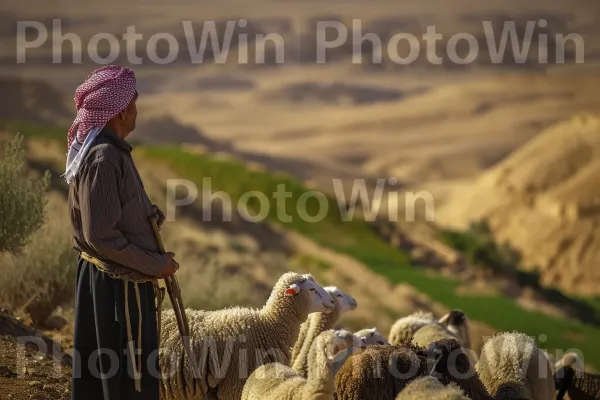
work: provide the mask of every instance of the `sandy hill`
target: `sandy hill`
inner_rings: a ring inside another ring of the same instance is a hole
[[[453,197],[436,215],[437,222],[443,225],[463,226],[470,221],[486,219],[500,241],[506,241],[522,252],[526,266],[540,269],[543,284],[556,286],[566,291],[583,295],[600,295],[600,270],[597,266],[597,261],[600,256],[600,238],[597,233],[600,222],[600,192],[596,186],[600,176],[600,119],[584,114],[553,126],[527,143],[478,179],[472,187],[456,193]]]

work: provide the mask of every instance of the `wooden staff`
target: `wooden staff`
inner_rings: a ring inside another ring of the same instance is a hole
[[[202,398],[206,399],[208,391],[199,369],[200,366],[196,363],[196,359],[191,347],[189,324],[181,296],[180,284],[174,274],[164,278],[166,288],[172,304],[176,318],[179,330],[183,343],[185,352],[187,356],[194,379],[200,386]],[[149,217],[160,252],[165,254],[165,249],[155,217]]]

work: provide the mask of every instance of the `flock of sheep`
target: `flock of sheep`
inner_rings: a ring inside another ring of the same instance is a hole
[[[461,310],[454,310],[437,320],[431,313],[417,312],[398,320],[392,327],[387,340],[373,327],[352,333],[344,329],[333,330],[342,313],[354,310],[358,305],[354,298],[335,287],[321,287],[311,275],[288,272],[280,277],[263,309],[235,307],[215,311],[187,310],[194,352],[205,384],[210,389],[206,399],[233,400],[285,400],[334,399],[344,400],[475,399],[520,399],[539,400],[562,399],[566,392],[572,400],[600,399],[600,376],[583,372],[579,358],[573,353],[569,353],[555,365],[551,365],[546,353],[537,347],[534,340],[521,333],[508,332],[495,335],[485,343],[478,357],[470,349],[469,324],[467,316]],[[165,310],[162,316],[159,363],[161,367],[161,399],[205,400],[190,369],[179,335],[176,319],[172,310]]]

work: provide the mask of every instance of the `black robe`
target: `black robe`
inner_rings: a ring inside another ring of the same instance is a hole
[[[73,361],[72,400],[159,400],[158,342],[155,297],[153,282],[138,283],[139,287],[142,319],[141,347],[137,343],[138,331],[138,308],[134,283],[128,282],[128,301],[134,352],[139,346],[142,350],[141,381],[141,392],[135,392],[134,376],[129,354],[125,312],[125,284],[123,280],[115,279],[100,270],[93,264],[80,258],[78,264],[76,295]],[[135,355],[136,364],[139,358]]]

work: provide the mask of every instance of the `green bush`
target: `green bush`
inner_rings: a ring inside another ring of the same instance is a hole
[[[47,172],[42,178],[36,180],[28,179],[26,175],[27,170],[25,162],[23,146],[23,136],[19,134],[5,145],[4,157],[0,161],[0,252],[7,251],[13,252],[28,243],[30,236],[42,226],[44,219],[44,207],[46,203],[46,192],[48,188],[51,173]]]
[[[537,274],[533,273],[523,273],[518,269],[521,262],[521,256],[519,252],[507,244],[497,244],[488,225],[483,221],[471,224],[467,231],[443,230],[440,234],[440,239],[446,244],[455,249],[464,253],[468,263],[479,268],[489,268],[497,273],[514,277],[520,281],[531,283]]]

